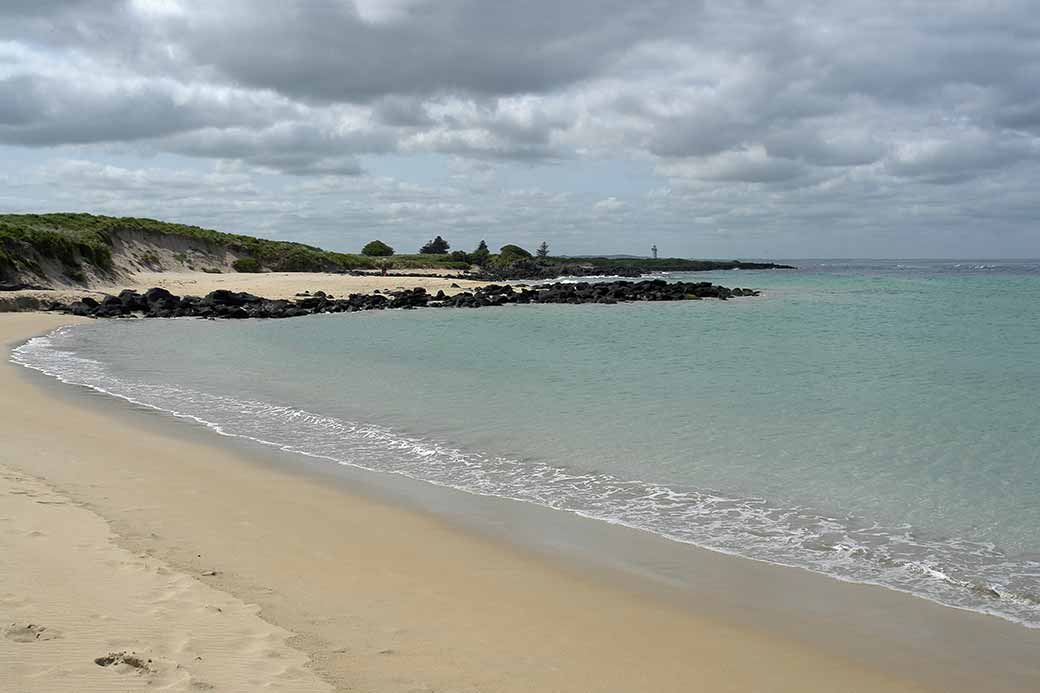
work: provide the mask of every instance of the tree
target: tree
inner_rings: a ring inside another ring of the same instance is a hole
[[[470,261],[474,264],[484,266],[487,264],[490,257],[490,252],[485,240],[481,240],[475,251],[470,254]]]
[[[438,236],[423,246],[420,250],[420,254],[446,254],[450,248],[450,244],[446,241],[438,235]]]
[[[537,249],[536,253],[539,258],[547,258],[549,254],[549,246],[544,240]]]
[[[383,257],[392,256],[394,253],[394,249],[390,246],[379,240],[373,240],[364,246],[361,252],[363,255],[371,257]]]

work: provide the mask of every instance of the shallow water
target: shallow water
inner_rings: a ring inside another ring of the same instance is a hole
[[[758,299],[651,304],[516,306],[476,310],[391,311],[273,321],[107,321],[63,330],[17,349],[15,359],[54,375],[208,423],[216,429],[337,462],[397,473],[469,491],[523,500],[627,525],[709,548],[901,589],[953,606],[977,609],[1040,628],[1040,262],[803,261],[798,272],[735,272],[670,276],[766,290]]]

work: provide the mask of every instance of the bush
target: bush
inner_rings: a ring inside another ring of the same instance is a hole
[[[394,253],[394,249],[390,246],[379,240],[373,240],[364,246],[361,252],[363,255],[371,257],[383,257],[392,256]]]
[[[438,235],[426,244],[420,249],[420,254],[446,254],[450,248],[448,242]]]
[[[515,245],[508,244],[500,248],[500,255],[505,256],[511,256],[515,259],[526,258],[530,258],[532,257],[531,253],[520,247]]]
[[[450,260],[453,262],[469,263],[469,256],[466,252],[462,251],[453,251],[449,256]]]
[[[244,273],[258,273],[262,271],[261,265],[255,258],[247,257],[235,260],[232,264],[232,268],[237,272]]]
[[[477,248],[470,254],[469,258],[472,263],[483,266],[488,264],[490,257],[490,252],[485,240],[481,240]]]

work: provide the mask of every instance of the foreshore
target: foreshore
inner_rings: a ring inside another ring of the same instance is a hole
[[[986,653],[1008,642],[1037,642],[1035,631],[925,603],[918,608],[947,639],[908,653],[900,642],[864,642],[841,612],[814,613],[785,629],[768,618],[688,600],[597,570],[584,568],[454,526],[434,516],[309,475],[286,471],[197,427],[171,422],[98,395],[65,396],[39,384],[40,377],[8,362],[10,346],[76,318],[29,313],[0,316],[0,410],[2,490],[0,494],[0,616],[6,637],[0,638],[0,670],[13,673],[13,691],[105,690],[165,685],[171,690],[199,690],[199,682],[223,690],[506,691],[798,691],[1035,690],[1028,672],[994,679]],[[916,606],[910,596],[803,575],[852,602],[862,598],[864,611]],[[714,555],[714,566],[737,566],[729,580],[775,575],[777,588],[804,577],[798,572]],[[122,651],[146,654],[147,667],[95,665],[95,658]],[[823,647],[792,634],[812,629]]]

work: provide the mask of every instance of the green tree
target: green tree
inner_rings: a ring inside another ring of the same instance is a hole
[[[487,241],[481,240],[475,251],[470,254],[470,261],[474,264],[483,266],[487,264],[490,257],[490,252],[486,242]]]
[[[420,254],[446,254],[450,248],[448,242],[438,235],[438,236],[423,246],[420,250]]]
[[[383,257],[392,256],[394,253],[394,249],[390,246],[379,240],[373,240],[364,246],[362,250],[363,255],[371,257]]]
[[[536,253],[539,258],[547,258],[549,254],[549,246],[544,240],[537,249]]]

